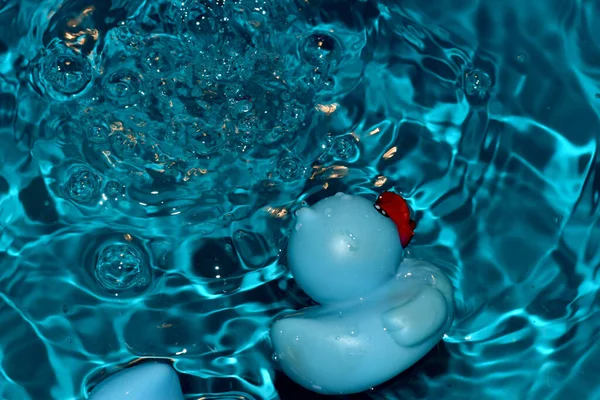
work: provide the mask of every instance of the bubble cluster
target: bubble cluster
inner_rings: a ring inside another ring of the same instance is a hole
[[[128,188],[129,211],[140,215],[145,215],[149,193],[158,187],[166,199],[155,205],[163,212],[171,212],[175,202],[189,191],[197,196],[213,190],[221,181],[245,189],[268,185],[264,180],[296,182],[305,175],[305,167],[327,150],[316,146],[299,166],[297,154],[290,150],[289,160],[282,156],[283,149],[291,149],[311,130],[328,131],[325,125],[310,125],[319,112],[314,108],[317,94],[333,89],[336,77],[333,71],[340,66],[344,46],[333,26],[313,27],[269,17],[276,11],[285,16],[279,6],[240,2],[186,1],[179,2],[167,1],[142,6],[133,18],[107,23],[105,32],[87,30],[85,35],[98,34],[93,51],[69,35],[54,39],[44,50],[44,63],[38,74],[40,82],[65,96],[69,93],[80,94],[65,112],[64,124],[55,129],[56,135],[72,154],[81,153],[90,170],[107,181],[118,181]],[[231,174],[231,162],[248,164],[247,173]],[[273,195],[293,199],[298,193],[283,193],[273,190]],[[47,67],[68,63],[71,69]],[[116,206],[114,202],[101,202],[98,206]],[[83,24],[76,17],[67,24]],[[228,203],[223,190],[220,203]],[[75,196],[83,200],[84,194]]]

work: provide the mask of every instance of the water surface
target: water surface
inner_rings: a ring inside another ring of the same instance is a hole
[[[406,196],[419,225],[409,254],[439,264],[450,275],[456,289],[457,315],[453,328],[422,362],[396,379],[359,397],[378,399],[593,399],[599,397],[598,245],[600,241],[597,164],[600,58],[597,2],[580,0],[516,1],[346,1],[320,0],[265,2],[256,0],[64,1],[0,0],[0,324],[0,399],[83,399],[96,382],[128,365],[152,357],[172,362],[189,397],[256,399],[294,398],[299,389],[278,372],[267,334],[272,318],[312,303],[294,284],[285,266],[285,245],[295,209],[340,191],[368,196],[390,189]]]

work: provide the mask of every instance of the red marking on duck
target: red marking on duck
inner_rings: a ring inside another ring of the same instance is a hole
[[[375,209],[385,216],[391,219],[397,227],[399,234],[402,247],[406,248],[414,236],[414,230],[417,224],[410,217],[410,211],[407,202],[398,194],[390,192],[383,192],[377,199],[374,205]]]

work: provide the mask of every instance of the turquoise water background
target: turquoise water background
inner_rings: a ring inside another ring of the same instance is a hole
[[[598,275],[600,237],[597,156],[599,129],[600,3],[582,0],[510,1],[441,0],[437,1],[311,0],[261,2],[257,0],[64,1],[0,0],[0,398],[6,400],[83,399],[96,382],[128,365],[150,358],[173,362],[188,398],[289,399],[299,390],[279,372],[270,347],[267,328],[276,316],[313,303],[295,285],[285,265],[285,245],[295,209],[340,191],[368,196],[390,189],[406,196],[419,224],[408,254],[439,264],[449,275],[456,289],[457,319],[441,344],[413,368],[396,379],[355,398],[392,399],[600,399]]]

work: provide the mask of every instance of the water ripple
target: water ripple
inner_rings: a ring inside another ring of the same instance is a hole
[[[600,45],[594,21],[599,9],[595,2],[555,0],[524,5],[517,2],[324,0],[279,2],[184,0],[93,2],[0,1],[0,167],[0,319],[8,330],[0,341],[0,397],[4,399],[81,399],[105,376],[150,357],[169,360],[181,376],[188,398],[274,399],[301,389],[288,389],[271,350],[267,331],[274,317],[312,303],[292,280],[285,264],[286,238],[298,207],[339,191],[369,196],[386,189],[404,194],[420,223],[409,253],[439,264],[451,277],[456,290],[457,311],[455,324],[439,346],[414,367],[393,380],[364,394],[363,398],[388,399],[446,398],[523,399],[597,398],[598,336],[599,223],[598,158]]]

